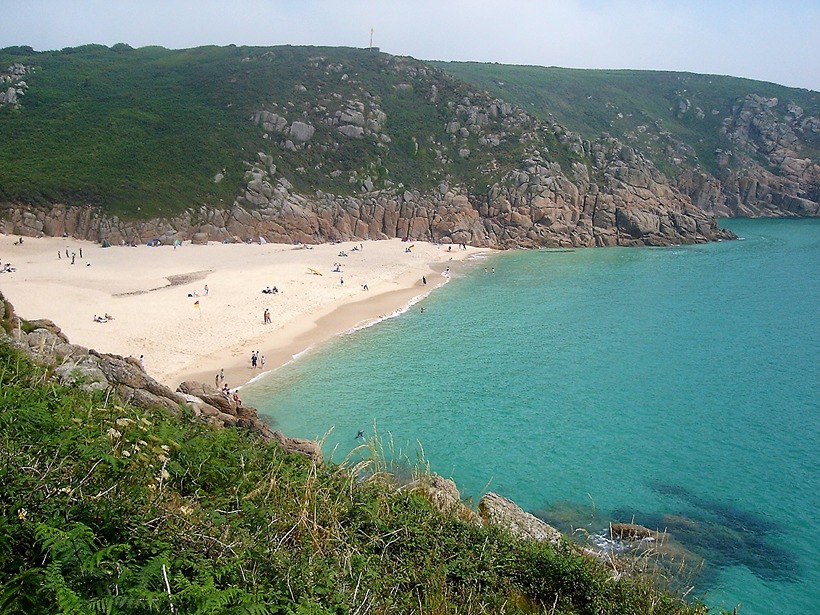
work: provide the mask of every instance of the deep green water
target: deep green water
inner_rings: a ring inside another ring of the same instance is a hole
[[[741,614],[814,613],[820,604],[820,220],[731,220],[724,223],[744,240],[675,248],[510,252],[483,261],[436,292],[403,315],[338,339],[246,387],[242,397],[288,435],[314,438],[329,432],[326,450],[338,445],[337,457],[354,447],[358,430],[392,437],[396,446],[414,458],[420,442],[432,470],[457,481],[463,496],[477,498],[491,489],[566,530],[578,527],[599,535],[612,519],[668,529],[688,550],[707,559],[693,593],[711,605],[742,606]]]

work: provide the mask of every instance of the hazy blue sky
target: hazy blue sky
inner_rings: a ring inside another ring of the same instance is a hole
[[[426,59],[477,61],[582,68],[622,68],[675,70],[753,78],[798,87],[820,90],[820,0],[312,0],[0,0],[0,47],[26,44],[40,51],[90,43],[110,45],[121,41],[132,46],[160,45],[171,48],[184,48],[210,44],[368,46],[371,28],[375,29],[373,43],[388,53]]]

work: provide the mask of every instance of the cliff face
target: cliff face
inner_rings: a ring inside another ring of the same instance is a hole
[[[820,216],[820,165],[806,153],[806,144],[817,146],[820,141],[820,118],[805,114],[802,108],[793,103],[786,105],[786,113],[779,113],[779,99],[750,94],[733,105],[731,114],[723,121],[721,132],[731,145],[728,149],[716,149],[715,154],[719,169],[715,176],[705,174],[683,173],[676,184],[699,206],[720,216],[768,217],[777,216]]]
[[[231,87],[218,87],[186,75],[164,76],[200,104],[218,121],[191,123],[187,134],[174,134],[173,101],[163,104],[163,90],[139,103],[139,113],[89,93],[94,81],[65,96],[88,112],[67,117],[60,129],[85,135],[77,140],[90,149],[86,158],[56,142],[47,153],[55,158],[54,171],[37,175],[38,161],[10,163],[43,187],[38,190],[18,178],[0,191],[8,195],[0,210],[5,233],[63,235],[113,243],[153,240],[231,241],[264,238],[269,241],[311,243],[398,237],[495,247],[658,245],[709,241],[733,236],[717,227],[714,212],[722,212],[707,189],[690,191],[696,202],[667,178],[638,149],[608,135],[589,142],[552,120],[539,120],[519,107],[450,77],[442,71],[412,59],[355,51],[274,49],[208,50],[210,65],[194,51],[177,62],[198,72],[214,65],[230,76]],[[100,70],[101,92],[125,87],[134,96],[143,91],[136,80],[141,51],[120,52],[95,47],[52,65],[38,55],[30,66],[20,64],[29,81],[24,100],[0,118],[0,135],[9,134],[9,150],[28,151],[19,134],[42,134],[37,113],[62,105],[62,90],[44,87],[70,62]],[[250,140],[240,148],[219,153],[232,161],[205,174],[198,150],[213,147],[213,139],[231,133]],[[189,138],[194,151],[180,157],[177,165],[160,165],[167,154],[159,149]],[[118,128],[93,139],[78,118],[89,116]],[[199,186],[176,200],[167,185]],[[99,156],[100,141],[121,148],[109,158]],[[145,154],[123,167],[132,150]],[[77,169],[61,178],[55,170]],[[161,56],[155,70],[166,70]]]
[[[697,208],[723,216],[820,216],[820,93],[732,77],[656,71],[599,71],[468,63],[433,63],[453,75],[480,86],[542,118],[551,118],[590,140],[605,132],[647,156],[675,187],[691,198]]]
[[[718,227],[714,216],[698,208],[635,151],[614,141],[588,146],[601,182],[592,183],[586,165],[574,164],[574,182],[565,176],[557,165],[534,155],[490,189],[489,199],[478,199],[462,190],[443,183],[434,191],[405,190],[399,194],[383,191],[345,197],[318,192],[310,196],[296,194],[286,179],[273,180],[264,155],[255,163],[245,193],[229,209],[204,207],[169,218],[134,222],[107,215],[98,208],[59,206],[36,208],[12,204],[0,204],[4,233],[30,235],[67,235],[93,241],[140,243],[156,239],[168,244],[176,240],[209,241],[249,241],[264,237],[267,241],[283,243],[317,243],[336,240],[362,240],[401,237],[445,243],[463,243],[494,248],[527,247],[663,245],[711,241],[734,236]]]

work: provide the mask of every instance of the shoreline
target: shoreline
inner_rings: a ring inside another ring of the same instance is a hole
[[[147,246],[102,248],[99,244],[69,238],[25,237],[22,245],[15,244],[17,236],[0,235],[0,267],[10,261],[16,272],[0,274],[0,290],[23,319],[46,318],[56,323],[73,343],[103,352],[144,359],[145,369],[152,377],[175,390],[182,381],[193,380],[213,385],[220,370],[224,370],[226,383],[233,390],[335,337],[406,310],[448,280],[441,275],[448,266],[455,272],[476,256],[494,254],[495,250],[404,241],[397,239],[298,246],[279,244],[218,244],[151,247]],[[250,354],[255,350],[267,360],[263,369],[251,367]],[[111,313],[114,318],[100,324],[93,317]],[[262,289],[277,286],[278,294],[263,294]],[[270,324],[263,324],[263,311],[270,311]]]
[[[274,346],[265,346],[263,334],[257,337],[251,351],[258,350],[260,355],[265,357],[265,369],[251,366],[249,350],[236,362],[223,364],[212,352],[207,359],[210,367],[193,372],[188,371],[172,374],[171,379],[177,383],[189,380],[212,384],[217,373],[224,368],[225,380],[231,389],[239,389],[262,377],[267,376],[281,367],[337,337],[377,324],[382,321],[399,315],[426,297],[432,292],[449,281],[445,280],[426,288],[420,281],[411,286],[373,295],[359,300],[332,306],[328,311],[314,316],[306,315],[304,321],[298,323],[292,331],[285,335],[285,339]],[[443,263],[430,263],[430,276],[440,275],[447,265]]]

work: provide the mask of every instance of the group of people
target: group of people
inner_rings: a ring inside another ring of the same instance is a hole
[[[251,355],[251,364],[252,368],[256,369],[257,368],[264,369],[265,363],[265,359],[264,355],[260,355],[259,351],[254,350]]]
[[[231,391],[227,384],[224,382],[225,378],[224,369],[221,369],[215,378],[215,385],[218,390],[222,384],[221,391],[222,395],[228,400],[234,402],[238,407],[242,405],[241,400],[238,395],[238,390]]]
[[[266,308],[263,313],[263,323],[266,324],[271,324],[271,321],[270,310]]]
[[[66,259],[71,259],[69,264],[74,265],[77,257],[77,252],[73,251],[69,252],[69,248],[65,248],[65,253]],[[62,260],[62,249],[57,251],[58,256],[58,260]],[[79,256],[82,260],[83,256],[83,251],[81,246],[79,249]],[[90,266],[91,264],[90,262],[86,262],[86,266]]]
[[[271,287],[267,286],[266,288],[262,290],[263,295],[264,294],[278,294],[279,291],[277,287],[275,286],[271,288]]]
[[[235,403],[238,407],[242,405],[241,400],[238,395],[238,390],[231,391],[227,384],[223,384],[222,391],[221,389],[222,394],[226,399]]]
[[[114,320],[114,317],[105,312],[104,316],[99,316],[95,314],[94,317],[94,321],[100,323],[106,323],[106,322]]]

